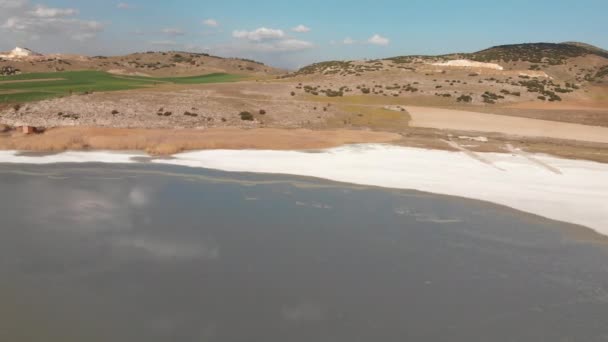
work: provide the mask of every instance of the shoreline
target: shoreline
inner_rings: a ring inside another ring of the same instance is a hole
[[[384,144],[357,144],[312,151],[298,150],[210,150],[180,153],[168,158],[150,159],[151,163],[220,170],[231,172],[248,172],[315,177],[334,181],[389,188],[415,190],[436,194],[454,196],[490,202],[547,218],[588,227],[598,233],[608,236],[608,164],[586,161],[563,159],[540,154],[498,153],[479,153],[472,155],[464,151],[455,152]],[[108,163],[139,163],[150,156],[144,153],[108,152],[68,152],[39,156],[32,156],[15,151],[0,151],[0,163],[44,164],[97,162]]]
[[[177,128],[122,128],[73,126],[49,128],[34,134],[23,134],[19,129],[0,126],[0,151],[20,151],[50,153],[69,151],[140,151],[153,156],[167,156],[188,151],[223,149],[236,150],[250,149],[259,150],[301,150],[334,148],[346,145],[359,144],[385,144],[445,151],[465,151],[472,154],[492,152],[499,153],[512,153],[513,148],[530,153],[551,155],[559,158],[594,161],[608,164],[608,144],[570,140],[520,136],[478,131],[464,131],[414,127],[405,127],[385,130],[362,127],[313,127],[303,128],[257,127]]]
[[[389,143],[397,141],[403,137],[398,133],[367,130],[331,129],[323,130],[268,128],[254,128],[250,129],[236,128],[174,129],[114,128],[98,127],[61,127],[48,129],[44,133],[26,135],[16,132],[0,133],[0,150],[11,150],[45,152],[111,150],[114,151],[142,151],[151,155],[170,155],[184,151],[215,149],[262,149],[285,150],[331,148],[349,144],[368,143]]]

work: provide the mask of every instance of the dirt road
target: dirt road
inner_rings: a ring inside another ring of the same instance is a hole
[[[464,111],[425,107],[405,106],[412,118],[410,125],[414,127],[421,127],[451,130],[495,133],[516,136],[561,139],[600,143],[608,143],[608,127],[591,126],[576,124],[533,119]]]

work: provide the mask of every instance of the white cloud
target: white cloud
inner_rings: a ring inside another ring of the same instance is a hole
[[[135,6],[128,3],[127,3],[122,2],[117,4],[116,8],[121,9],[127,10],[128,9],[134,9],[135,7]]]
[[[23,42],[34,41],[43,41],[48,45],[54,45],[58,42],[63,42],[67,40],[80,41],[88,40],[95,37],[99,32],[103,31],[105,26],[98,21],[78,19],[79,10],[71,8],[53,8],[42,5],[31,6],[28,1],[22,0],[0,0],[0,32],[0,36],[6,41],[14,41],[18,40]],[[42,36],[46,39],[41,40]]]
[[[209,18],[209,19],[204,20],[203,23],[206,26],[210,27],[214,27],[214,28],[219,26],[219,22],[217,20]]]
[[[75,40],[86,40],[94,37],[103,30],[103,24],[95,21],[86,21],[77,19],[61,18],[49,18],[45,19],[21,17],[12,17],[7,19],[1,28],[11,32],[24,34],[32,39],[37,39],[43,35],[67,36],[69,38]]]
[[[27,0],[0,0],[0,8],[5,9],[12,9],[24,7],[28,2]]]
[[[378,34],[376,34],[369,38],[368,43],[370,44],[382,46],[386,46],[390,44],[390,40],[389,39]]]
[[[181,36],[185,35],[185,33],[182,29],[176,28],[165,28],[161,30],[162,33],[171,36]]]
[[[274,29],[262,27],[252,31],[240,30],[242,31],[236,30],[233,33],[233,37],[241,39],[246,39],[252,41],[261,41],[266,40],[281,39],[285,37],[285,33],[279,29]]]
[[[293,28],[292,27],[292,31],[302,33],[310,32],[312,30],[308,27],[303,25],[299,25]]]
[[[344,45],[352,45],[356,43],[356,41],[349,37],[348,37],[344,39],[343,42]]]
[[[78,10],[70,8],[50,8],[43,5],[37,5],[33,10],[28,13],[32,16],[39,18],[54,18],[72,16],[78,14],[79,12]]]
[[[286,35],[283,30],[262,27],[252,31],[233,31],[233,37],[237,38],[245,42],[245,44],[238,46],[242,49],[247,51],[268,52],[284,52],[305,50],[313,47],[313,44],[310,42],[291,38]]]

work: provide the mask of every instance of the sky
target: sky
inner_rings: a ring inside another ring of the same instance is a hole
[[[225,57],[237,57],[255,59],[274,66],[294,69],[317,61],[374,58],[416,54],[438,54],[476,51],[497,45],[515,43],[581,41],[608,49],[608,0],[513,0],[507,1],[477,0],[348,0],[265,1],[137,0],[112,1],[66,0],[0,0],[0,50],[9,50],[19,45],[43,53],[71,53],[93,55],[114,55],[145,51],[180,51],[203,52]]]

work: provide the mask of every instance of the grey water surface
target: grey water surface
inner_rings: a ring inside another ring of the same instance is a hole
[[[605,240],[584,229],[481,202],[421,193],[341,184],[316,179],[273,175],[241,174],[167,166],[140,165],[62,164],[41,166],[0,164],[0,341],[130,341],[261,341],[353,342],[360,341],[608,341],[608,255]]]

